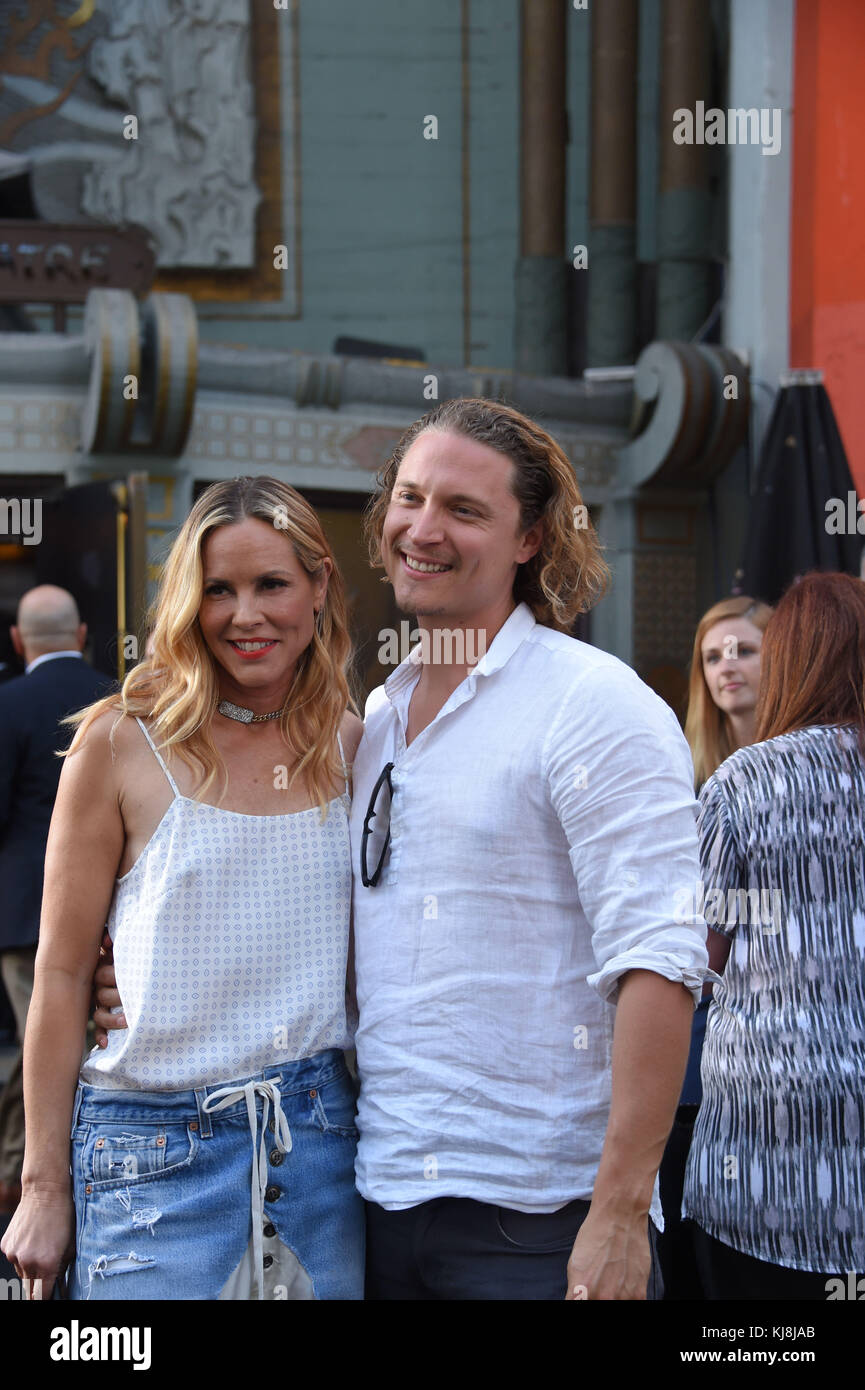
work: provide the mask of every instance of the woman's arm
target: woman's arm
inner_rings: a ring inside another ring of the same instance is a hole
[[[709,968],[719,975],[723,975],[732,945],[732,938],[716,931],[709,927],[707,934],[707,947],[709,958]],[[708,990],[711,992],[711,983]]]
[[[354,760],[363,732],[363,721],[348,710],[343,717],[340,730],[347,762],[350,767]]]
[[[117,772],[111,756],[109,733],[117,715],[108,711],[82,736],[76,735],[72,754],[65,759],[48,837],[39,944],[24,1047],[24,1095],[26,1119],[26,1144],[22,1178],[22,1199],[2,1242],[3,1250],[21,1278],[43,1281],[44,1296],[48,1298],[75,1233],[69,1166],[69,1136],[75,1088],[81,1062],[92,975],[125,841],[124,827],[119,805]]]

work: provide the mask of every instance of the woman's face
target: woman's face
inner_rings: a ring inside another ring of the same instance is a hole
[[[283,702],[295,671],[298,659],[313,639],[315,611],[323,602],[332,566],[330,560],[323,560],[323,573],[317,580],[308,575],[297,558],[288,538],[272,525],[258,518],[247,518],[241,522],[217,528],[208,535],[203,548],[203,595],[198,617],[204,639],[217,664],[221,694],[243,705],[243,695],[273,696],[275,709]]]
[[[760,655],[763,635],[760,629],[745,618],[726,618],[709,628],[703,638],[701,646],[703,672],[712,700],[726,714],[746,714],[752,712],[756,705],[760,679]]]

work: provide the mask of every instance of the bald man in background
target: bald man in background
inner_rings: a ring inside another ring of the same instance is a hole
[[[10,633],[15,650],[25,663],[25,672],[0,686],[0,966],[21,1042],[31,993],[40,915],[45,848],[62,762],[56,754],[70,744],[72,732],[59,721],[102,696],[113,684],[107,677],[93,670],[81,657],[87,633],[71,593],[52,585],[40,585],[23,595]],[[0,1213],[12,1211],[20,1197],[20,1176],[24,1145],[24,1124],[20,1053],[0,1099]]]

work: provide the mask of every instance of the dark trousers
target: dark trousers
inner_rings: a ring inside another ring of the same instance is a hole
[[[20,1184],[25,1142],[24,1125],[22,1046],[27,1014],[33,989],[36,945],[12,948],[0,953],[0,969],[16,1021],[20,1051],[6,1083],[0,1092],[0,1181],[13,1185]]]
[[[833,1274],[801,1271],[770,1263],[737,1251],[718,1240],[693,1223],[687,1222],[692,1228],[697,1261],[706,1299],[714,1301],[727,1300],[761,1301],[766,1300],[827,1301],[826,1284]]]
[[[481,1300],[564,1300],[567,1290],[567,1264],[576,1236],[589,1208],[589,1201],[576,1200],[552,1214],[527,1214],[465,1198],[442,1197],[399,1211],[387,1211],[373,1202],[366,1202],[367,1230],[366,1300]],[[654,1227],[649,1221],[652,1264],[646,1298],[660,1299],[662,1290]]]
[[[664,1232],[659,1235],[658,1244],[664,1288],[664,1299],[668,1301],[692,1301],[704,1299],[694,1245],[693,1222],[681,1220],[680,1214],[686,1168],[698,1106],[680,1104],[659,1170],[659,1188],[664,1217]]]

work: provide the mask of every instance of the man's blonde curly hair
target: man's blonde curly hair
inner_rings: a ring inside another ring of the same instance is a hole
[[[544,538],[536,555],[519,565],[513,591],[514,601],[527,603],[538,623],[569,634],[579,614],[587,612],[605,592],[610,578],[596,531],[590,521],[571,464],[562,449],[546,431],[520,412],[499,402],[482,398],[462,398],[446,401],[408,427],[377,478],[380,490],[366,509],[364,527],[372,566],[382,568],[381,541],[384,522],[401,462],[417,437],[429,430],[460,435],[487,446],[507,457],[514,465],[511,488],[520,508],[520,533],[542,521]]]

